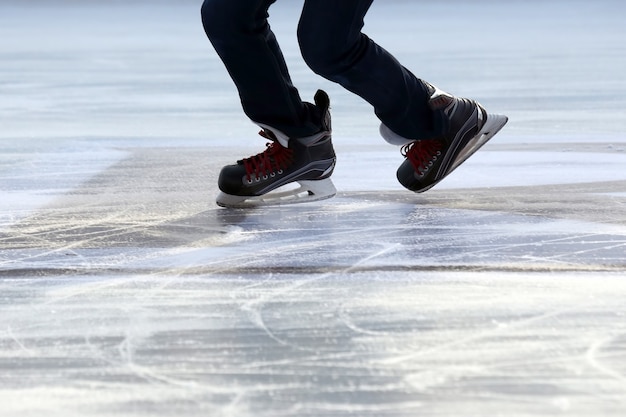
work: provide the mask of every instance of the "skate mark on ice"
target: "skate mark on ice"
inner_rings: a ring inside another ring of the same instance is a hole
[[[430,206],[416,208],[409,204],[354,202],[358,196],[338,198],[338,202],[297,210],[258,210],[240,214],[216,210],[200,215],[209,225],[196,222],[188,226],[192,233],[219,233],[219,239],[181,242],[176,246],[152,248],[146,245],[172,240],[167,231],[174,227],[184,227],[185,217],[176,214],[154,218],[137,215],[138,206],[132,206],[101,219],[91,217],[64,230],[67,219],[44,215],[49,221],[40,226],[36,221],[17,229],[15,235],[0,237],[9,246],[15,237],[32,249],[12,252],[13,257],[0,261],[4,274],[63,274],[67,273],[114,274],[131,274],[153,272],[193,275],[222,273],[237,274],[245,264],[251,273],[309,273],[402,270],[452,270],[456,269],[517,271],[582,270],[618,270],[626,266],[617,254],[626,245],[619,229],[609,232],[604,225],[595,233],[586,232],[594,225],[582,223],[581,233],[572,234],[574,224],[568,222],[471,210],[444,209]],[[387,244],[403,243],[406,248],[399,261],[349,267],[355,261],[350,256],[364,256],[373,236]],[[299,251],[302,255],[299,262],[267,262],[263,259],[279,259],[283,253],[292,259]],[[322,262],[312,256],[317,251],[331,255],[336,263]],[[408,254],[427,250],[423,258],[433,260],[429,264]],[[215,252],[214,246],[226,245],[225,251]],[[245,252],[234,245],[245,241]],[[133,238],[144,236],[137,240],[132,251],[123,248],[133,247]],[[78,208],[75,212],[77,216],[88,208]],[[156,242],[149,242],[152,233],[156,233]],[[115,256],[115,251],[124,251],[124,256]],[[36,249],[50,246],[54,248],[42,251]],[[171,261],[164,265],[165,257]]]
[[[91,358],[108,364],[109,372],[113,372],[123,378],[135,377],[148,383],[157,391],[169,392],[173,389],[192,394],[188,400],[197,403],[199,396],[207,393],[231,396],[235,398],[241,394],[241,388],[237,386],[227,386],[209,383],[209,381],[191,378],[187,379],[177,378],[170,375],[177,372],[169,367],[156,365],[151,366],[138,363],[135,357],[135,351],[141,347],[150,347],[150,338],[167,328],[160,329],[159,325],[154,326],[153,320],[143,322],[145,330],[137,334],[135,329],[143,323],[135,323],[126,329],[124,336],[120,342],[115,345],[111,345],[108,351],[104,346],[93,343],[89,334],[84,335],[84,344],[91,353]]]
[[[277,336],[266,323],[263,317],[263,309],[265,305],[282,296],[287,295],[301,288],[309,285],[315,282],[324,280],[335,275],[338,272],[330,272],[300,280],[288,286],[272,292],[268,295],[263,296],[257,299],[245,303],[240,307],[242,311],[246,312],[251,323],[255,324],[258,328],[262,330],[274,341],[284,346],[288,346],[303,351],[316,351],[317,349],[305,347],[297,345]],[[401,245],[395,244],[387,245],[378,251],[360,260],[354,264],[342,270],[343,273],[348,273],[352,270],[358,268],[360,264],[365,263],[380,256],[397,249]]]
[[[614,369],[607,366],[601,362],[599,358],[601,349],[610,344],[619,338],[626,336],[626,333],[623,334],[613,335],[596,341],[591,344],[585,355],[585,358],[588,364],[603,374],[623,383],[626,383],[626,375],[619,372]],[[624,385],[622,390],[626,391],[626,385]]]
[[[55,223],[47,223],[39,227],[35,221],[29,223],[25,230],[18,229],[3,239],[9,245],[16,240],[22,239],[27,242],[31,242],[28,246],[39,247],[53,247],[53,249],[47,250],[6,261],[0,261],[0,266],[18,262],[26,262],[59,254],[67,255],[69,253],[78,255],[77,249],[92,246],[106,248],[117,237],[124,236],[136,230],[144,230],[171,220],[168,218],[131,224],[127,222],[128,217],[127,210],[109,215],[108,217],[84,221],[74,221],[72,226],[68,226],[68,219],[62,219]],[[68,237],[69,242],[64,242],[59,236]],[[97,229],[89,232],[90,228]]]
[[[27,355],[31,356],[35,356],[36,354],[34,351],[26,347],[13,332],[11,325],[7,325],[6,332],[10,340],[11,340],[19,347],[21,351],[25,352]]]
[[[479,333],[457,339],[453,341],[444,343],[425,349],[415,352],[397,356],[379,361],[381,363],[391,365],[399,364],[422,357],[426,357],[433,354],[438,355],[443,351],[459,347],[471,343],[478,342],[486,338],[490,338],[500,334],[506,334],[506,332],[533,324],[565,314],[571,311],[578,311],[572,308],[570,309],[562,309],[544,313],[528,318],[509,323],[504,327],[500,327],[482,331]]]

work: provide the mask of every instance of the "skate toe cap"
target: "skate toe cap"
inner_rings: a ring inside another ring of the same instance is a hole
[[[244,181],[246,176],[242,169],[242,167],[238,165],[228,165],[221,169],[218,181],[218,186],[221,191],[228,194],[232,194],[236,195],[241,193],[244,188]]]

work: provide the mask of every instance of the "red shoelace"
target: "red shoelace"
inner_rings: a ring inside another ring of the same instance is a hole
[[[441,151],[443,148],[442,142],[438,140],[421,140],[404,145],[401,149],[401,154],[407,158],[420,176],[424,175],[441,155]]]
[[[248,182],[273,177],[277,174],[281,174],[293,160],[293,150],[284,147],[266,131],[262,130],[258,133],[263,137],[273,141],[266,144],[267,148],[266,150],[258,154],[242,160],[246,173],[246,178]]]

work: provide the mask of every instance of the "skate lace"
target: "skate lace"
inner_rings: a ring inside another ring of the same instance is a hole
[[[401,154],[409,160],[415,170],[420,176],[425,175],[428,171],[442,154],[443,145],[441,141],[437,140],[423,140],[421,141],[412,142],[401,147]]]
[[[263,137],[272,140],[266,146],[266,150],[256,155],[246,158],[242,160],[246,173],[246,178],[249,183],[255,180],[266,179],[283,173],[283,170],[287,168],[293,160],[293,150],[282,146],[278,142],[271,134],[263,130],[258,133]]]

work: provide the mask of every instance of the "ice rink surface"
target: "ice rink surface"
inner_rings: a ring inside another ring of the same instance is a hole
[[[364,30],[421,77],[452,93],[477,99],[491,111],[507,114],[511,121],[495,139],[433,190],[419,196],[403,190],[394,177],[402,155],[377,136],[377,122],[368,104],[311,73],[300,58],[294,35],[301,1],[279,1],[271,9],[271,20],[302,96],[308,99],[321,87],[331,95],[338,166],[333,179],[340,193],[334,199],[308,204],[250,210],[227,210],[213,205],[220,166],[263,150],[263,141],[241,111],[233,85],[201,30],[198,1],[4,1],[0,2],[0,377],[0,416],[257,416],[622,416],[626,415],[626,34],[624,1],[376,1]]]

